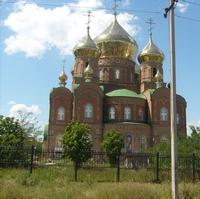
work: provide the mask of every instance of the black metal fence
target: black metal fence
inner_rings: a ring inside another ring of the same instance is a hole
[[[26,148],[14,147],[0,147],[0,167],[25,167],[31,174],[35,169],[43,167],[47,168],[51,167],[56,166],[74,167],[74,177],[77,181],[77,173],[79,169],[86,169],[97,170],[100,172],[104,169],[112,168],[116,170],[116,181],[120,181],[120,178],[123,178],[123,171],[138,171],[142,170],[145,172],[152,172],[152,179],[149,179],[149,181],[161,182],[164,179],[170,179],[171,159],[170,155],[163,154],[159,153],[154,154],[152,153],[122,153],[116,157],[114,162],[110,164],[108,156],[105,152],[93,151],[91,153],[91,158],[87,161],[83,163],[77,168],[76,164],[69,159],[64,157],[62,151],[52,152],[38,151],[34,146]],[[200,158],[193,154],[178,154],[178,170],[180,178],[195,182],[195,181],[200,180]]]

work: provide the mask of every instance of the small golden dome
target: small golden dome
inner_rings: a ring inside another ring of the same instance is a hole
[[[93,74],[93,70],[91,66],[90,65],[89,63],[88,66],[85,68],[84,73],[86,75],[92,75]]]
[[[144,49],[142,50],[138,56],[138,60],[140,63],[148,61],[159,62],[159,63],[163,63],[164,59],[164,53],[154,44],[152,39],[152,35],[151,34],[148,42]]]
[[[84,73],[84,77],[86,82],[91,82],[91,81],[93,77],[93,70],[90,64],[87,64],[89,65],[85,68]]]
[[[65,86],[66,84],[67,79],[68,79],[66,74],[65,74],[64,70],[60,73],[59,77],[60,83],[61,86]]]
[[[76,57],[82,56],[91,57],[97,57],[98,55],[98,53],[97,48],[95,43],[91,38],[89,32],[89,26],[87,29],[87,36],[83,38],[82,39],[74,48],[74,53]]]
[[[155,76],[156,82],[162,82],[163,80],[163,76],[158,69],[157,72]]]
[[[121,57],[131,59],[131,60],[135,58],[135,55],[137,51],[138,47],[136,41],[133,39],[131,37],[118,22],[116,16],[115,16],[114,20],[111,25],[106,28],[104,32],[99,35],[99,36],[95,38],[97,45],[100,50],[101,57],[110,57],[108,56],[115,57]]]

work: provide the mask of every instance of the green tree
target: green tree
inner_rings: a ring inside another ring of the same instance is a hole
[[[16,164],[20,163],[24,161],[24,152],[23,148],[24,146],[25,134],[24,130],[18,121],[13,118],[8,117],[0,116],[0,149],[1,165],[5,165]]]
[[[91,130],[87,124],[85,124],[78,122],[71,122],[66,128],[64,134],[62,138],[62,145],[64,152],[64,156],[67,157],[73,161],[74,161],[76,167],[78,168],[81,164],[83,162],[87,161],[91,156],[91,149],[92,145],[91,138]]]
[[[122,136],[115,130],[110,130],[105,133],[103,141],[102,146],[105,150],[110,162],[111,166],[114,166],[116,163],[116,159],[120,154],[123,147],[124,143]]]
[[[38,121],[36,117],[34,116],[33,112],[26,112],[18,111],[15,117],[16,120],[18,120],[24,130],[25,134],[25,139],[26,145],[41,145],[38,142],[39,138],[42,137],[43,131],[41,130],[41,126],[40,126]]]

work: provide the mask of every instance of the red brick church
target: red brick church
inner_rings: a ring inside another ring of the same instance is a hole
[[[124,151],[131,152],[139,152],[161,141],[168,141],[170,138],[170,90],[163,81],[163,70],[164,54],[154,43],[150,32],[149,41],[141,52],[137,55],[138,46],[136,42],[118,22],[116,15],[114,15],[113,22],[98,36],[93,40],[90,36],[89,25],[87,29],[87,36],[83,38],[81,42],[76,45],[74,49],[75,63],[72,71],[73,81],[71,90],[66,87],[67,77],[63,69],[59,77],[60,85],[52,90],[50,94],[50,109],[49,122],[48,149],[53,152],[61,150],[60,140],[67,124],[73,120],[75,120],[89,124],[92,130],[91,136],[94,149],[99,150],[105,132],[110,129],[115,129],[124,137]],[[181,96],[177,94],[177,121],[178,137],[186,135],[186,100]],[[137,65],[136,56],[139,63]]]

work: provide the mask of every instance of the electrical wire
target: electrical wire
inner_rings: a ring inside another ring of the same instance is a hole
[[[48,6],[55,7],[64,5],[71,8],[78,9],[83,9],[100,10],[104,10],[111,11],[114,9],[110,8],[104,8],[106,7],[99,8],[89,7],[77,6],[70,4],[57,4],[41,3],[37,3],[37,5],[44,6]],[[159,11],[144,10],[128,9],[118,9],[118,11],[122,11],[132,13],[145,13],[152,14],[163,15],[163,13]],[[176,17],[185,20],[196,22],[200,23],[200,19],[196,18],[182,16],[175,14]],[[0,1],[0,5],[1,7],[2,3],[4,4],[12,4],[17,3],[14,1],[8,1],[4,2],[1,0]],[[187,0],[181,0],[181,1],[200,6],[200,4]]]
[[[182,18],[182,19],[191,21],[195,22],[199,22],[200,24],[200,19],[193,18],[189,17],[181,16],[176,14],[174,15],[178,18]]]
[[[67,7],[79,9],[87,9],[98,10],[102,10],[113,11],[113,9],[111,8],[107,8],[103,7],[99,8],[89,7],[77,6],[70,4],[57,4],[41,3],[37,3],[37,5],[46,6],[56,7],[57,6],[61,6],[63,5]],[[128,9],[118,9],[118,11],[133,12],[143,13],[158,14],[162,14],[161,12],[157,11],[144,10]],[[17,2],[12,1],[8,1],[4,2],[0,1],[0,3],[9,4],[13,4]],[[33,3],[35,3],[34,1]]]
[[[200,3],[198,3],[188,0],[180,0],[183,2],[193,5],[200,6]]]

